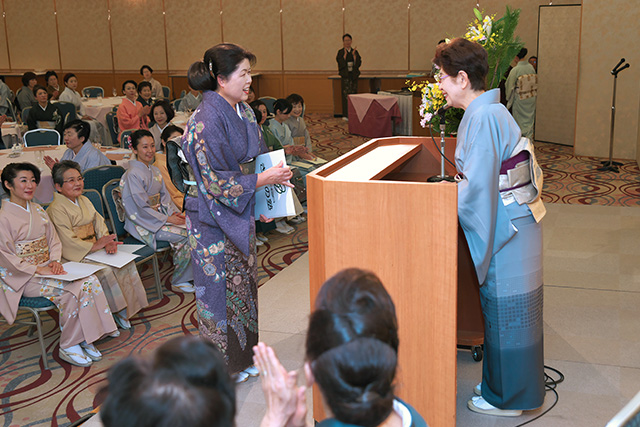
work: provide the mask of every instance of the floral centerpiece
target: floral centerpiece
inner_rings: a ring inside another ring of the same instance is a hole
[[[518,37],[513,38],[518,22],[520,13],[519,9],[511,10],[507,5],[505,14],[500,19],[496,20],[494,15],[489,16],[474,8],[475,19],[468,26],[464,39],[479,43],[487,51],[489,69],[486,86],[487,90],[496,88],[502,80],[506,78],[505,74],[510,64],[523,45]],[[407,82],[411,91],[421,90],[422,101],[419,107],[419,112],[422,119],[420,123],[422,127],[430,126],[439,130],[440,118],[436,113],[446,102],[439,85],[439,72],[435,74],[436,83],[422,82]],[[446,123],[445,134],[450,135],[456,133],[464,111],[456,108],[450,108],[446,111],[445,118]]]

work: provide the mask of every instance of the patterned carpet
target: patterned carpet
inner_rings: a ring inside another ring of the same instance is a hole
[[[50,371],[44,371],[36,337],[27,337],[27,328],[23,326],[0,324],[0,413],[3,427],[24,426],[66,426],[99,405],[101,401],[97,393],[104,384],[105,373],[113,363],[131,354],[146,354],[169,338],[177,335],[197,333],[193,294],[173,293],[170,289],[171,261],[165,259],[161,264],[162,280],[168,290],[161,300],[156,296],[151,269],[146,265],[141,273],[148,292],[151,305],[132,321],[134,327],[128,331],[122,331],[120,337],[104,339],[97,345],[104,355],[103,360],[88,368],[74,367],[60,361],[58,355],[59,336],[57,319],[43,314],[45,339],[49,356]],[[640,206],[640,171],[635,161],[625,161],[618,174],[596,172],[600,159],[572,156],[572,148],[550,144],[536,143],[539,161],[545,172],[544,200],[551,203],[592,204],[615,206]],[[295,233],[283,235],[273,231],[266,234],[270,241],[258,248],[260,284],[264,283],[308,250],[306,222],[295,226]],[[331,160],[362,144],[367,139],[347,134],[347,122],[324,115],[308,115],[306,119],[317,154],[326,159]]]

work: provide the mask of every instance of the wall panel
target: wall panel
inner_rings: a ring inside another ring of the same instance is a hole
[[[84,0],[80,3],[76,0],[56,0],[56,4],[59,30],[62,70],[112,70],[111,45],[109,31],[107,0]]]
[[[53,0],[30,0],[27,8],[24,0],[4,0],[7,23],[7,31],[10,44],[9,51],[11,56],[12,70],[35,70],[60,69]]]
[[[202,60],[204,52],[209,48],[221,42],[220,0],[182,0],[178,1],[165,1],[167,39],[168,49],[168,70],[179,73],[186,73],[190,65],[197,60]]]
[[[253,69],[261,71],[269,71],[282,70],[282,65],[280,27],[280,6],[279,1],[273,0],[269,1],[259,0],[223,0],[223,33],[224,41],[241,45],[256,55],[257,62]]]
[[[147,64],[158,71],[167,69],[165,44],[163,9],[162,0],[110,0],[111,12],[112,37],[114,53],[114,64],[116,70],[138,70],[142,65]]]
[[[0,69],[10,69],[9,58],[7,47],[7,40],[5,30],[5,19],[0,19]]]
[[[407,73],[408,67],[408,0],[371,0],[365,1],[345,0],[345,31],[353,36],[353,46],[358,49],[362,57],[361,71],[374,70],[399,71]]]
[[[332,83],[327,77],[333,73],[331,72],[320,74],[286,74],[284,80],[284,95],[287,96],[292,93],[296,93],[302,96],[305,101],[305,111],[309,112],[329,114],[333,112]]]
[[[337,64],[335,58],[336,53],[342,46],[342,0],[283,0],[284,69],[290,71],[314,70],[332,70],[337,74]]]

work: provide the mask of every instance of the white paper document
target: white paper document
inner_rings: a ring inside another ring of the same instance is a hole
[[[35,275],[38,277],[43,277],[61,280],[66,281],[73,281],[81,279],[89,276],[104,267],[101,266],[90,264],[74,262],[68,262],[62,265],[67,274],[59,275]]]
[[[124,252],[132,254],[138,250],[146,246],[142,244],[121,244],[123,245],[118,245],[118,252]]]
[[[119,246],[117,253],[113,254],[107,254],[104,248],[86,256],[85,259],[92,261],[101,263],[106,264],[113,267],[121,268],[130,262],[136,259],[137,256],[127,252],[121,251]]]
[[[295,216],[295,208],[293,200],[292,188],[283,185],[277,184],[275,185],[268,185],[257,188],[256,193],[255,217],[257,221],[261,214],[268,218],[277,218],[291,216]],[[282,161],[285,166],[286,162],[284,150],[279,150],[263,154],[256,157],[255,164],[255,172],[260,173],[276,165]]]

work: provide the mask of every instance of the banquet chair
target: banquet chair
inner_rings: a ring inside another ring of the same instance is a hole
[[[124,130],[121,135],[121,138],[120,145],[122,148],[131,149],[131,134],[137,130],[138,129],[127,129],[129,130]]]
[[[31,319],[23,319],[24,316],[18,315],[14,323],[20,325],[29,325],[27,336],[31,337],[35,328],[38,335],[38,339],[42,356],[44,369],[50,370],[49,369],[48,359],[42,329],[42,321],[40,317],[41,313],[56,309],[56,305],[44,297],[23,297],[19,300],[18,311],[28,311],[31,315]]]
[[[106,120],[112,141],[113,145],[119,145],[118,136],[117,114],[113,111],[106,114]]]
[[[65,120],[64,121],[65,124],[71,121],[76,119],[77,115],[76,114],[76,108],[73,103],[60,101],[54,104],[57,106]]]
[[[10,100],[7,100],[7,109],[8,109],[6,114],[8,118],[10,118],[12,121],[17,122],[17,117],[13,104]]]
[[[29,106],[22,109],[22,122],[25,126],[27,123],[28,115],[32,108],[33,107]]]
[[[104,97],[104,90],[102,87],[96,86],[89,86],[84,88],[83,87],[82,92],[83,96],[91,98]]]
[[[175,112],[179,111],[179,107],[181,102],[181,99],[176,99],[171,103],[173,108],[173,109]]]
[[[167,86],[162,86],[163,97],[167,99],[170,99],[171,91],[171,89]]]
[[[84,189],[83,195],[89,199],[93,205],[95,209],[103,218],[105,217],[103,204],[102,197],[99,191],[94,189]]]
[[[109,181],[115,179],[120,179],[126,170],[122,166],[112,165],[105,165],[87,169],[82,173],[84,180],[84,188],[96,190],[97,192],[101,192],[104,185]],[[102,202],[104,203],[107,201],[103,199]]]
[[[169,251],[170,247],[169,243],[164,241],[158,241],[157,248],[155,251],[149,246],[129,235],[124,228],[124,211],[121,205],[119,188],[120,184],[120,179],[112,179],[103,186],[102,191],[102,196],[106,203],[105,204],[111,225],[112,232],[117,236],[118,241],[122,241],[125,244],[141,244],[145,246],[133,253],[138,256],[135,261],[137,266],[145,263],[151,260],[157,292],[159,298],[163,298],[163,292],[158,263],[157,253]]]
[[[180,93],[180,97],[179,97],[180,99],[184,97],[186,94],[186,90],[182,90]]]
[[[264,103],[267,108],[267,110],[270,114],[274,114],[276,112],[272,109],[274,104],[277,99],[273,97],[268,96],[264,96],[264,97],[257,98]]]
[[[60,145],[60,134],[56,130],[50,129],[34,129],[27,132],[23,135],[23,139],[26,147],[49,145]]]

